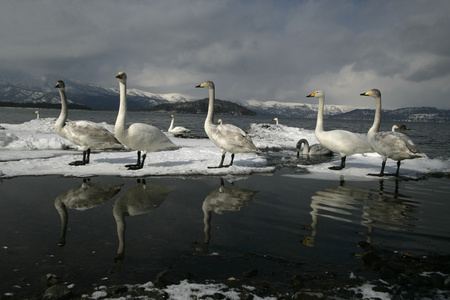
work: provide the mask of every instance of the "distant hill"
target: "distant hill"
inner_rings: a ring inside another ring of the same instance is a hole
[[[65,81],[69,107],[83,109],[110,110],[117,110],[119,106],[119,90],[115,88],[106,88],[87,84],[74,80],[53,75],[32,75],[15,72],[0,72],[0,106],[60,108],[60,97],[58,91],[55,87],[56,81],[60,79]],[[274,101],[265,102],[252,100],[242,101],[238,103],[222,100],[215,100],[215,112],[219,114],[240,115],[257,115],[275,117],[298,118],[308,118],[312,119],[317,117],[318,104],[294,103],[285,103]],[[176,93],[168,94],[157,94],[135,89],[127,89],[128,110],[137,110],[166,111],[191,114],[207,113],[208,99],[196,100],[189,96]],[[450,122],[450,110],[444,110],[431,107],[412,107],[392,110],[382,110],[382,120],[401,122]],[[324,110],[325,118],[356,120],[373,120],[374,110],[340,105],[326,105]]]
[[[208,103],[209,99],[206,98],[201,100],[185,102],[177,103],[167,103],[158,105],[151,109],[151,111],[163,111],[180,113],[191,114],[203,114],[207,113],[208,107]],[[257,113],[239,104],[225,100],[215,99],[214,108],[214,112],[217,114],[230,115],[241,116],[239,115],[253,116]]]
[[[437,122],[439,123],[450,122],[450,110],[441,110],[434,107],[411,107],[407,108],[403,108],[392,110],[382,110],[381,117],[382,115],[382,120],[409,122]],[[336,115],[329,117],[335,119],[356,120],[373,120],[374,116],[375,110],[371,109],[354,109],[354,110],[344,113]]]

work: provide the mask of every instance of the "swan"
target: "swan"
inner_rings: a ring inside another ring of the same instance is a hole
[[[122,145],[114,136],[114,135],[101,125],[93,122],[83,120],[75,121],[67,121],[68,112],[66,95],[65,90],[65,84],[62,80],[58,80],[56,87],[59,91],[61,98],[61,112],[54,126],[55,131],[62,137],[79,146],[82,151],[83,149],[83,159],[80,161],[75,161],[68,164],[71,165],[77,166],[81,165],[89,164],[91,149],[123,149]]]
[[[341,162],[340,166],[333,166],[328,168],[332,170],[340,170],[345,168],[346,157],[358,153],[374,152],[368,142],[364,137],[346,130],[338,130],[324,131],[323,128],[324,94],[322,90],[319,90],[307,96],[308,97],[315,97],[319,99],[319,105],[315,133],[317,140],[325,147],[334,152],[341,154]]]
[[[218,119],[217,123],[221,125],[223,124],[223,123],[222,119]]]
[[[211,141],[217,146],[222,149],[222,156],[220,164],[217,168],[228,167],[232,165],[233,163],[235,153],[246,153],[253,152],[260,153],[260,152],[253,143],[250,137],[241,129],[231,124],[227,124],[215,125],[213,121],[214,115],[214,111],[215,89],[213,81],[207,81],[195,87],[198,88],[205,88],[209,89],[209,98],[208,111],[204,126],[205,131]],[[231,161],[229,165],[223,165],[226,152],[231,152]]]
[[[170,126],[168,130],[168,132],[175,133],[175,134],[184,133],[189,133],[190,131],[190,130],[186,128],[181,126],[173,127],[174,123],[174,116],[172,115],[170,116],[171,120],[172,118]]]
[[[397,169],[394,175],[398,177],[401,163],[401,160],[408,159],[412,159],[422,157],[426,157],[426,155],[419,151],[411,139],[407,136],[399,132],[386,131],[382,132],[378,132],[381,121],[381,108],[382,104],[381,99],[381,92],[377,89],[373,89],[359,95],[364,96],[369,96],[376,99],[376,108],[374,120],[372,127],[369,130],[367,134],[369,142],[375,151],[382,156],[382,166],[379,174],[370,174],[368,175],[381,176],[385,176],[384,171],[387,158],[397,161]]]
[[[39,119],[40,118],[39,111],[37,110],[32,113],[36,114],[36,119]]]
[[[279,121],[278,118],[273,118],[273,121],[275,121],[275,124],[278,125],[279,125]]]
[[[212,211],[219,215],[223,214],[223,211],[239,211],[243,207],[253,200],[252,197],[259,191],[254,191],[238,187],[232,184],[232,185],[225,187],[223,178],[220,178],[220,187],[212,191],[205,199],[202,204],[202,208],[204,215],[204,228],[205,238],[204,243],[209,244],[211,237],[210,233],[211,229],[211,223]]]
[[[410,130],[410,128],[409,128],[405,125],[397,126],[399,125],[393,125],[392,130],[394,132],[397,130],[395,129],[399,129],[399,132],[402,133],[406,130]]]
[[[170,141],[170,140],[162,131],[155,127],[147,124],[139,123],[133,123],[127,129],[125,125],[127,109],[126,90],[127,75],[123,72],[121,72],[115,77],[119,80],[120,94],[120,103],[114,131],[117,138],[122,144],[133,150],[137,150],[137,164],[124,165],[130,170],[134,170],[143,168],[147,152],[152,152],[165,149],[177,149],[178,147]],[[141,160],[141,151],[143,152],[142,161]]]
[[[299,157],[299,154],[303,143],[303,150],[302,154],[305,155],[313,155],[330,156],[334,153],[328,149],[320,144],[314,144],[310,146],[309,145],[308,141],[305,139],[301,139],[297,142],[296,146],[297,152],[297,157]]]
[[[113,184],[95,183],[88,181],[90,180],[83,179],[83,183],[72,188],[58,195],[55,200],[54,205],[60,216],[61,222],[61,233],[57,245],[63,247],[66,243],[66,236],[68,221],[68,213],[67,208],[75,210],[82,211],[102,205],[109,200],[120,191],[122,184]]]
[[[164,201],[168,197],[169,193],[176,188],[172,186],[165,186],[146,183],[145,179],[141,180],[137,180],[137,184],[124,192],[116,200],[113,209],[113,215],[115,219],[119,244],[115,261],[120,261],[124,259],[125,253],[125,235],[126,223],[125,216],[136,216],[150,213],[158,208]]]

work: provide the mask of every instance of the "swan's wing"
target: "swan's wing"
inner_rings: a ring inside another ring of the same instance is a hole
[[[224,125],[212,126],[208,127],[207,132],[210,139],[219,147],[227,152],[235,153],[260,152],[254,145],[249,136],[240,128],[230,124],[222,124]]]
[[[105,128],[99,124],[93,122],[87,121],[70,121],[72,122],[67,122],[61,131],[61,135],[77,145],[84,147],[96,149],[118,148],[122,148],[122,146],[117,140],[112,133]]]
[[[401,155],[407,156],[418,157],[423,156],[423,153],[421,153],[412,140],[407,136],[401,133],[397,132],[379,132],[372,137],[372,142],[378,153],[383,154],[389,157]]]

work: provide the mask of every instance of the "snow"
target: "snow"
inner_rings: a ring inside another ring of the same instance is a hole
[[[55,118],[39,118],[20,124],[0,124],[0,147],[0,178],[4,178],[20,176],[53,175],[84,177],[99,175],[113,175],[127,177],[164,176],[214,175],[218,176],[231,175],[247,175],[255,173],[270,173],[275,171],[275,167],[268,165],[266,157],[273,151],[284,151],[285,155],[296,156],[295,145],[299,139],[306,138],[311,144],[318,143],[313,131],[283,125],[267,124],[251,124],[248,131],[256,146],[265,152],[261,154],[250,153],[236,154],[234,164],[230,168],[210,169],[206,166],[218,166],[221,156],[221,151],[208,139],[195,139],[179,138],[169,133],[165,132],[170,139],[181,148],[171,151],[164,151],[149,153],[144,168],[140,170],[127,170],[123,165],[134,163],[137,157],[136,151],[93,151],[90,164],[83,166],[69,166],[68,163],[80,159],[81,151],[77,151],[77,147],[55,133],[53,129]],[[330,171],[328,167],[339,163],[340,155],[335,155],[335,162],[329,162],[314,164],[302,164],[300,159],[297,168],[303,168],[306,172],[290,176],[300,176],[321,179],[334,179],[339,176],[353,177],[358,180],[371,180],[367,173],[377,173],[381,165],[381,157],[375,153],[347,156],[346,169],[339,171]],[[426,159],[403,160],[401,168],[401,175],[416,178],[431,172],[450,172],[450,160]],[[386,172],[394,172],[396,166],[393,161],[388,160]],[[102,123],[108,130],[113,131],[113,125]],[[229,161],[231,155],[227,154],[225,164]]]

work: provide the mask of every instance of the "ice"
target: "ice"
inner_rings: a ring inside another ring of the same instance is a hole
[[[125,164],[135,163],[137,156],[135,151],[92,151],[91,162],[84,166],[69,166],[68,163],[80,159],[81,153],[77,147],[55,133],[53,129],[56,118],[39,118],[20,124],[1,124],[0,137],[0,177],[4,178],[20,176],[53,175],[84,177],[99,175],[112,175],[128,177],[161,176],[216,175],[246,175],[256,173],[270,173],[275,171],[275,167],[268,164],[267,156],[271,156],[271,151],[282,151],[284,155],[296,159],[295,145],[299,139],[305,138],[312,144],[317,143],[313,130],[272,124],[251,124],[248,131],[256,146],[264,152],[261,154],[250,153],[236,154],[233,166],[228,168],[212,169],[206,167],[219,165],[222,151],[208,139],[180,138],[166,132],[167,136],[180,148],[176,150],[148,153],[144,168],[140,170],[129,170],[124,167]],[[339,164],[340,156],[336,154],[333,162],[306,164],[303,158],[298,160],[297,168],[304,171],[292,176],[300,176],[321,179],[335,179],[340,176],[351,177],[358,180],[373,180],[367,173],[378,173],[381,166],[381,157],[375,153],[353,155],[346,158],[346,168],[340,171],[330,171],[327,167]],[[430,173],[448,173],[450,169],[450,160],[423,158],[402,161],[400,172],[403,177],[420,178]],[[388,160],[386,171],[393,174],[396,167],[395,162]],[[108,130],[113,131],[113,125],[102,123]],[[225,164],[230,160],[230,154],[226,155]]]

